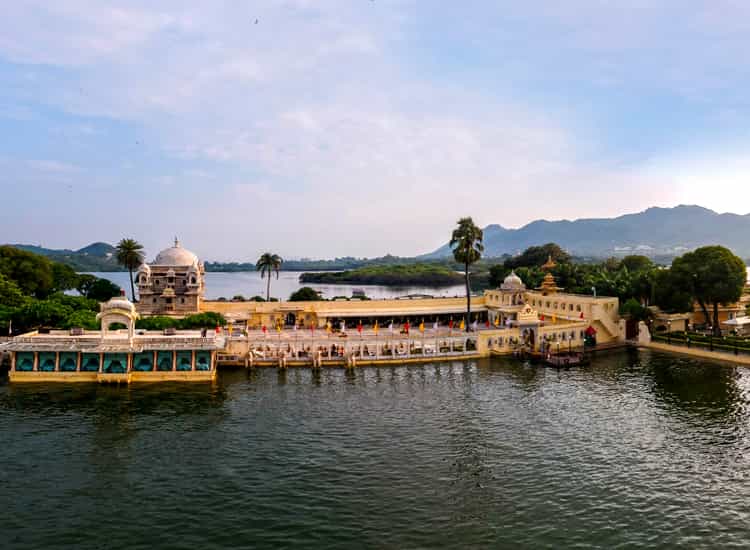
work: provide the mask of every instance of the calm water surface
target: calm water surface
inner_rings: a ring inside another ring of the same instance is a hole
[[[646,352],[624,352],[599,356],[590,368],[566,371],[538,370],[505,360],[363,369],[350,373],[332,368],[317,375],[306,369],[225,372],[216,386],[75,387],[0,386],[0,545],[4,549],[277,548],[747,548],[750,544],[750,465],[747,404],[750,371]]]

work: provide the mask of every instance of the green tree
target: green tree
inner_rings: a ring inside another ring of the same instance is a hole
[[[54,300],[33,300],[28,303],[17,310],[13,316],[13,322],[14,328],[25,330],[41,327],[57,327],[61,326],[64,320],[71,316],[74,311],[71,307]]]
[[[317,291],[310,287],[305,286],[292,293],[290,296],[289,301],[318,301],[322,300],[321,294]]]
[[[15,283],[24,294],[34,296],[38,298],[45,298],[53,291],[53,281],[52,262],[45,257],[10,246],[0,246],[0,273]]]
[[[85,296],[90,299],[95,300],[98,302],[105,302],[112,298],[120,295],[121,291],[120,287],[108,280],[103,278],[97,278],[88,288]]]
[[[489,269],[489,284],[490,288],[499,288],[506,278],[510,272],[510,269],[506,268],[504,264],[493,264]]]
[[[139,267],[143,263],[144,259],[143,246],[135,240],[130,238],[124,238],[116,245],[116,259],[119,264],[128,269],[131,289],[131,296],[134,303],[135,301],[135,293],[134,286],[133,271]]]
[[[275,273],[278,279],[280,270],[283,260],[279,255],[268,252],[266,252],[259,258],[256,264],[256,270],[261,272],[261,278],[268,277],[267,286],[267,292],[266,301],[270,301],[270,283],[272,274]]]
[[[692,289],[689,282],[684,283],[681,277],[678,276],[673,269],[662,269],[655,272],[653,278],[653,302],[661,309],[666,312],[675,313],[680,313],[691,312],[693,309],[693,304]]]
[[[60,328],[66,329],[77,328],[82,328],[88,330],[96,330],[100,328],[100,324],[96,317],[96,313],[89,310],[81,310],[74,312],[60,322]]]
[[[53,275],[52,291],[57,292],[64,291],[76,288],[78,281],[78,274],[70,267],[61,263],[52,261],[52,277]]]
[[[621,260],[620,265],[627,268],[631,272],[636,272],[653,269],[654,265],[650,258],[642,255],[630,255],[625,257]]]
[[[741,296],[747,277],[745,263],[724,246],[708,246],[699,248],[674,260],[671,269],[674,273],[678,284],[690,290],[693,297],[701,307],[707,324],[712,324],[714,335],[721,336],[721,330],[719,323],[719,306],[737,302]],[[713,307],[713,323],[708,310],[709,305]]]
[[[21,290],[15,282],[9,279],[0,272],[0,305],[10,308],[16,308],[24,305],[28,299],[23,294]]]
[[[541,246],[532,246],[528,248],[521,254],[505,261],[505,266],[508,270],[523,267],[540,267],[551,257],[557,264],[568,263],[571,259],[568,253],[563,250],[560,246],[554,243],[548,243]]]
[[[451,236],[450,245],[455,260],[464,265],[464,272],[466,292],[467,308],[466,330],[470,331],[471,313],[471,292],[469,266],[479,261],[484,250],[483,241],[483,232],[479,227],[475,225],[471,217],[462,218],[457,222],[457,226],[453,231]]]

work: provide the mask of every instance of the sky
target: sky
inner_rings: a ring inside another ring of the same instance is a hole
[[[142,242],[151,258],[176,237],[205,260],[253,260],[266,249],[289,258],[309,257],[413,255],[431,251],[446,242],[458,217],[472,216],[477,223],[518,227],[533,220],[615,216],[655,206],[698,204],[721,212],[750,213],[749,156],[750,134],[750,3],[740,0],[598,0],[540,1],[336,0],[196,1],[20,0],[4,4],[0,29],[0,242],[39,244],[53,248],[78,248],[94,241],[115,242],[126,235]]]

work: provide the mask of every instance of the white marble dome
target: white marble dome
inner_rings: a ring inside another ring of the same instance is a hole
[[[189,250],[182,247],[177,239],[175,242],[175,246],[165,249],[158,253],[155,260],[152,265],[163,266],[191,266],[198,263],[198,259],[196,255]]]
[[[525,289],[525,286],[521,278],[516,275],[514,271],[511,272],[504,280],[503,284],[501,285],[501,289],[506,290]]]
[[[126,311],[130,314],[135,315],[136,311],[135,305],[123,295],[112,298],[106,302],[100,304],[100,308],[102,313],[114,310]]]

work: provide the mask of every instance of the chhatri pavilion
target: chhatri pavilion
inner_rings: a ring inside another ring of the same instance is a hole
[[[197,313],[200,309],[205,287],[204,277],[205,273],[204,265],[193,252],[181,246],[179,240],[175,238],[174,245],[158,253],[154,261],[149,264],[144,263],[138,270],[136,278],[139,296],[137,307],[139,313],[146,315],[169,315],[182,316]]]

